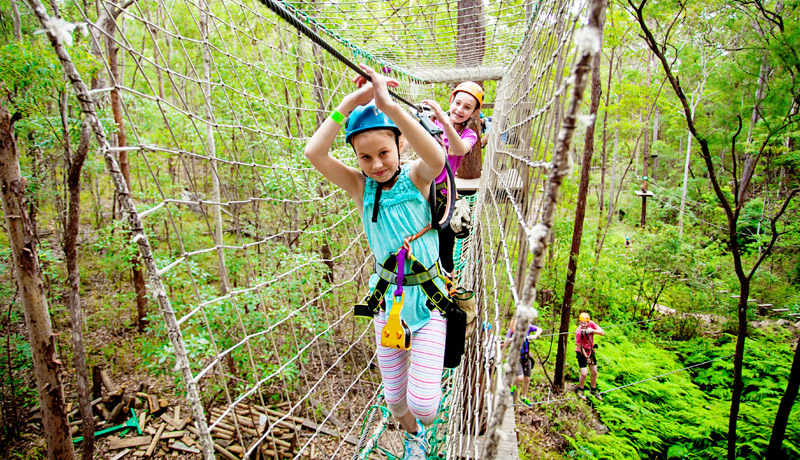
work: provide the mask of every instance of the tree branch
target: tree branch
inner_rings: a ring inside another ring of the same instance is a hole
[[[739,194],[739,186],[737,166],[736,147],[736,140],[742,129],[742,121],[741,116],[737,114],[738,127],[737,130],[731,139],[732,147],[731,157],[732,161],[732,177],[734,185],[734,198],[735,202],[734,204],[738,210]]]
[[[778,238],[779,234],[777,230],[777,222],[784,213],[792,199],[800,190],[800,189],[796,188],[790,191],[780,210],[778,212],[774,217],[770,219],[770,227],[772,231],[772,235],[770,241],[749,273],[748,278],[752,278],[758,268],[765,258],[770,254],[773,247]]]

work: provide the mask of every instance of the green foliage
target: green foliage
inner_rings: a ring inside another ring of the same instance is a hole
[[[701,337],[684,342],[658,343],[652,333],[628,328],[607,335],[599,352],[599,386],[601,390],[633,384],[629,387],[608,393],[602,403],[594,404],[600,419],[610,430],[609,434],[573,440],[574,458],[715,458],[725,451],[733,359],[724,357],[733,352],[734,342],[724,335],[716,343]],[[765,334],[758,333],[748,348],[744,371],[745,391],[743,397],[737,458],[763,458],[779,401],[785,389],[792,353],[783,334],[769,331]],[[800,419],[790,420],[784,447],[787,452],[796,452],[800,441]],[[648,381],[643,380],[713,359],[719,359],[708,364]]]

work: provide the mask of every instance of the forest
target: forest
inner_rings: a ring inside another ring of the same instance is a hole
[[[459,281],[475,290],[479,302],[477,327],[459,368],[445,372],[445,395],[429,458],[492,458],[473,447],[492,437],[498,401],[509,391],[508,364],[520,348],[486,359],[530,298],[543,334],[531,343],[530,405],[512,406],[519,459],[800,459],[800,246],[800,2],[793,0],[634,1],[522,0],[374,1],[118,0],[92,2],[0,0],[0,316],[0,457],[21,459],[224,458],[398,458],[399,427],[390,420],[366,452],[363,442],[377,414],[386,418],[371,322],[353,317],[353,307],[366,293],[374,264],[357,209],[348,195],[320,176],[302,152],[310,137],[353,86],[352,61],[370,64],[398,81],[400,98],[447,102],[457,82],[474,79],[485,89],[486,147],[475,146],[456,176],[480,181],[476,191],[465,193],[474,214],[472,234],[456,246]],[[573,353],[579,314],[585,312],[606,331],[596,339],[600,398],[578,396],[579,368]],[[349,166],[357,165],[351,149],[339,135],[331,154]],[[601,32],[594,44],[585,30]]]

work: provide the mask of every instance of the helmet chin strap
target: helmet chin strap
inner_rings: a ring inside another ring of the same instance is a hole
[[[398,163],[398,167],[393,175],[387,180],[383,182],[377,182],[378,186],[375,195],[372,218],[371,221],[373,222],[377,222],[378,213],[379,209],[379,202],[382,192],[383,186],[388,184],[392,182],[399,176],[401,169],[400,165]],[[362,169],[362,174],[367,177],[366,172],[365,174]]]

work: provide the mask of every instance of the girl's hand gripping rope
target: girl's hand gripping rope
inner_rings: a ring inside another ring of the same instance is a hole
[[[398,105],[391,97],[388,90],[389,87],[395,88],[400,85],[397,80],[383,76],[364,64],[360,64],[360,67],[366,72],[370,79],[368,79],[360,75],[354,78],[354,82],[359,89],[355,94],[359,94],[364,90],[364,97],[356,99],[359,105],[365,105],[374,99],[377,108],[386,113],[388,107]]]

